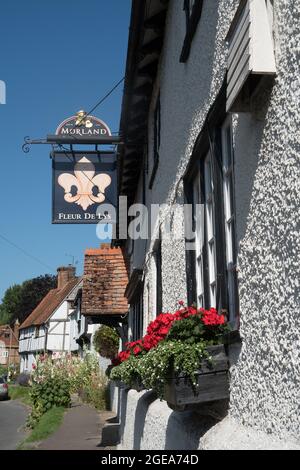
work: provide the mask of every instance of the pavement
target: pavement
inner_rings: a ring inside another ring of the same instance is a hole
[[[29,409],[24,405],[18,401],[7,400],[5,401],[0,401],[0,450],[15,450],[20,442],[26,437],[25,425],[27,417],[29,413]]]
[[[92,407],[76,401],[66,412],[64,416],[63,421],[59,429],[37,447],[38,450],[105,450],[114,449],[114,447],[102,446],[101,443],[102,430],[107,420],[111,419],[114,415],[112,412],[104,411],[99,412]]]

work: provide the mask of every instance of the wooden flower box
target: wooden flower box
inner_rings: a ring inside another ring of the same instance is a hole
[[[229,397],[228,359],[226,355],[224,345],[208,346],[207,350],[212,358],[211,365],[207,360],[203,360],[202,364],[196,374],[196,386],[194,389],[187,377],[181,374],[177,377],[171,377],[165,385],[164,392],[164,398],[167,402],[170,408],[174,410],[183,411],[190,405],[192,405],[228,399]]]
[[[112,380],[111,383],[116,387],[121,388],[127,390],[125,389],[130,389],[130,387],[126,384],[120,380]]]
[[[119,388],[121,388],[125,390],[129,390],[132,389],[137,391],[138,392],[145,390],[147,390],[146,389],[142,383],[141,381],[137,380],[130,386],[123,382],[119,380],[117,381],[112,381],[112,384]]]

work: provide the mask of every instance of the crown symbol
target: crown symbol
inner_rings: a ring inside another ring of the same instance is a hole
[[[105,201],[105,190],[111,183],[111,177],[105,173],[99,174],[95,176],[95,167],[93,163],[85,157],[82,157],[76,164],[74,168],[74,175],[67,173],[61,174],[58,178],[58,183],[65,191],[64,200],[69,203],[75,203],[81,206],[85,212],[89,206],[95,203],[101,203]],[[77,188],[77,194],[73,196],[71,192],[72,185]],[[98,193],[95,197],[93,191],[94,186],[98,188]]]

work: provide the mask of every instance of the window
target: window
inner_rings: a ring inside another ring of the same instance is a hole
[[[205,197],[204,201],[205,209],[205,221],[206,219],[205,230],[206,248],[208,264],[208,273],[209,295],[209,306],[216,308],[216,270],[216,261],[215,218],[214,199],[215,201],[214,192],[214,182],[212,176],[212,157],[209,152],[204,161],[204,185]]]
[[[203,2],[203,0],[184,0],[183,9],[185,13],[186,17],[186,33],[182,50],[180,58],[180,62],[186,62],[189,56],[190,51],[193,38],[195,34],[197,27],[199,21],[201,17]]]
[[[143,294],[144,290],[143,279],[143,270],[138,268],[134,268],[132,272],[127,286],[125,291],[125,295],[130,303],[130,309],[128,329],[128,335],[131,341],[139,340],[143,335]]]
[[[152,189],[153,184],[156,173],[158,167],[159,159],[159,152],[161,140],[161,109],[160,96],[158,96],[156,105],[154,113],[154,117],[153,140],[153,159],[152,172],[149,185],[149,188]]]
[[[197,300],[197,305],[200,307],[204,307],[205,304],[204,291],[204,234],[203,213],[201,203],[202,203],[201,190],[201,182],[200,173],[197,173],[193,183],[193,197],[194,209],[195,221],[194,228],[196,229],[195,234],[196,238],[195,240],[196,250],[195,254],[196,258],[196,278]],[[198,210],[195,208],[198,207]]]
[[[155,290],[155,303],[154,301],[155,313],[157,317],[161,312],[162,314],[162,257],[161,244],[161,240],[159,239],[156,243],[154,250],[155,270],[154,288]]]
[[[6,350],[4,351],[2,351],[2,357],[7,358],[8,358],[8,351]]]
[[[199,307],[217,307],[216,288],[217,288],[216,247],[215,218],[215,202],[214,186],[212,166],[212,158],[209,151],[204,158],[200,167],[194,178],[193,185],[194,191],[193,200],[194,198],[195,230],[195,238],[196,275],[197,297],[197,303]],[[207,292],[204,291],[207,286]]]
[[[204,128],[196,143],[190,167],[185,180],[185,190],[187,202],[192,203],[193,209],[193,219],[192,219],[195,247],[195,251],[187,251],[187,270],[189,303],[196,301],[199,307],[226,310],[231,324],[235,326],[238,310],[237,278],[236,273],[236,254],[234,190],[234,160],[231,118],[226,116],[225,109],[225,86],[217,102],[218,106],[210,112]]]
[[[233,153],[232,134],[231,119],[227,118],[222,128],[222,162],[223,184],[224,223],[225,227],[226,262],[226,266],[228,285],[228,307],[230,320],[234,320],[234,316],[237,309],[237,291],[236,286],[237,282],[236,277],[236,251],[235,228],[234,192],[234,162]]]
[[[135,302],[132,306],[132,340],[135,341],[141,338],[142,338],[143,334],[143,294],[139,295]]]

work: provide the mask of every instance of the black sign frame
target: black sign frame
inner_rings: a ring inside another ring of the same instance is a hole
[[[76,151],[71,150],[69,151],[55,151],[51,153],[52,163],[52,224],[71,224],[75,225],[82,224],[97,224],[100,222],[110,224],[115,223],[115,219],[117,208],[117,164],[116,153],[112,151]],[[84,168],[88,168],[89,172],[91,168],[91,163],[95,168],[95,174],[93,178],[101,173],[111,176],[111,183],[101,192],[98,188],[98,192],[105,195],[105,200],[99,203],[90,201],[90,206],[85,211],[80,205],[80,197],[78,202],[65,202],[64,198],[66,191],[58,182],[58,176],[66,173],[75,179],[74,170],[79,163]],[[115,209],[111,211],[105,207],[105,211],[102,214],[100,208],[104,205],[110,205]],[[78,161],[86,157],[89,163],[83,163]]]

